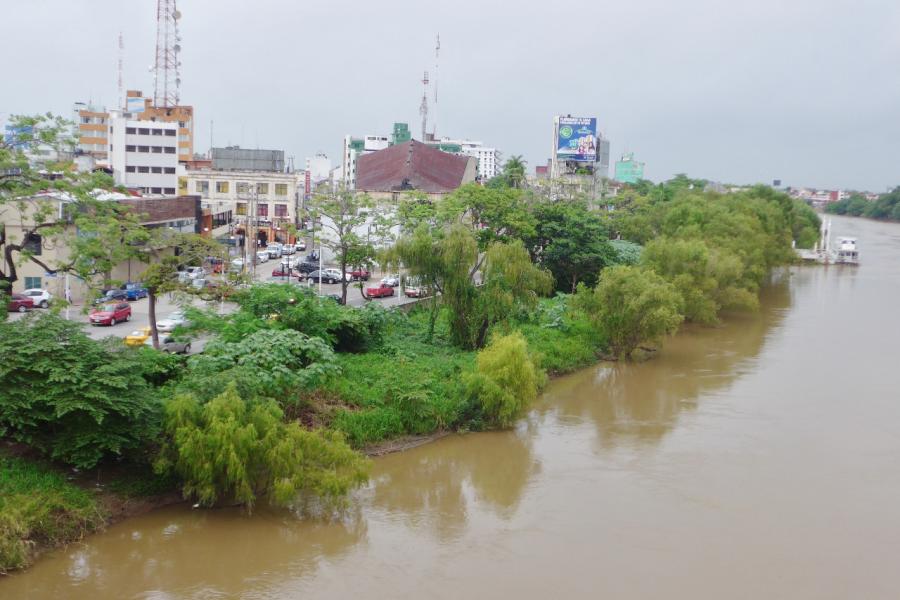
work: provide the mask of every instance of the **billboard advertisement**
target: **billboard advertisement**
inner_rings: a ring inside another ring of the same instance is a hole
[[[126,100],[126,108],[127,112],[132,113],[140,113],[144,112],[145,106],[145,102],[143,97],[128,97]]]
[[[596,162],[597,156],[597,135],[596,118],[559,117],[557,132],[557,160],[566,161]]]

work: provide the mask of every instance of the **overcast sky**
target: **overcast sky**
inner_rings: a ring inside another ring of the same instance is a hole
[[[437,135],[481,140],[509,155],[524,154],[531,170],[550,156],[553,115],[596,116],[602,133],[611,140],[613,161],[626,149],[647,163],[645,175],[656,182],[678,173],[734,183],[769,182],[778,176],[786,185],[881,190],[900,183],[900,2],[896,0],[659,0],[546,2],[321,0],[180,0],[183,68],[182,102],[196,107],[195,151],[206,152],[214,120],[214,144],[283,149],[301,168],[306,157],[322,151],[338,161],[343,134],[389,133],[393,121],[406,121],[419,138],[423,70],[434,71],[434,35],[441,36]],[[0,82],[0,121],[12,114],[51,111],[69,116],[74,101],[116,104],[117,33],[124,33],[124,85],[152,95],[156,0],[3,0],[5,57]]]

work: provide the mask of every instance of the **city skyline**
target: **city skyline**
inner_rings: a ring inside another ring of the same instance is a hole
[[[196,150],[210,146],[210,121],[214,122],[213,144],[284,149],[300,169],[305,159],[323,151],[338,165],[343,135],[386,134],[394,121],[407,121],[418,138],[423,70],[438,76],[437,135],[481,140],[509,155],[524,154],[531,172],[551,155],[553,115],[597,116],[599,130],[611,140],[613,161],[627,151],[646,164],[646,177],[659,182],[677,173],[740,184],[781,180],[787,185],[882,191],[896,184],[896,157],[900,155],[900,81],[883,75],[900,69],[900,8],[882,0],[864,3],[799,1],[788,7],[766,0],[751,7],[730,6],[722,11],[709,1],[691,0],[674,8],[663,2],[599,6],[575,1],[563,16],[547,10],[546,4],[524,3],[514,9],[466,2],[443,8],[396,1],[383,6],[324,3],[284,6],[272,0],[250,3],[182,1],[182,103],[194,106]],[[16,7],[22,23],[38,23],[54,35],[35,36],[35,28],[9,28],[10,45],[28,50],[7,67],[0,116],[49,111],[70,117],[73,102],[89,100],[112,108],[117,102],[118,33],[124,32],[124,87],[152,95],[155,30],[155,0],[128,3],[45,0]],[[435,34],[441,33],[440,73],[433,73]]]

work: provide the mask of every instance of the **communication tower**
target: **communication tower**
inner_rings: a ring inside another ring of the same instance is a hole
[[[437,139],[437,134],[436,130],[437,120],[438,96],[438,86],[439,64],[440,38],[439,34],[437,34],[435,52],[435,72],[433,90],[433,104],[432,135],[433,139]]]
[[[177,9],[175,0],[157,0],[157,22],[156,55],[154,69],[154,104],[158,107],[168,107],[178,105],[180,97],[180,69],[181,63],[179,58],[181,37],[178,32],[178,22],[182,15]]]
[[[423,92],[422,101],[420,107],[420,113],[422,117],[422,141],[426,141],[428,106],[428,90],[429,78],[428,71],[425,71],[422,82],[423,84]]]
[[[123,75],[123,62],[124,44],[122,32],[120,30],[118,38],[118,53],[117,76],[118,98],[118,108],[120,109],[124,108]]]

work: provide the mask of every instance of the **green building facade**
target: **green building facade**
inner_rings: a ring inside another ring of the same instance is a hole
[[[615,163],[615,180],[624,183],[628,183],[632,184],[636,183],[644,178],[644,163],[640,162],[634,160],[633,153],[627,153],[622,155],[621,159]]]

